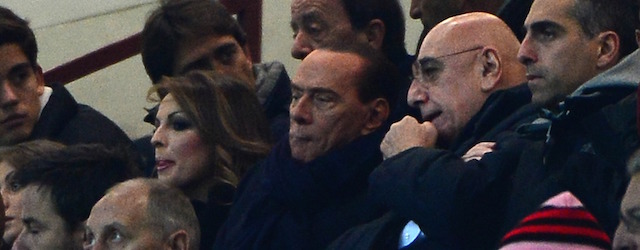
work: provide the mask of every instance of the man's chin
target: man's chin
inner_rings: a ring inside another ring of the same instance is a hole
[[[557,108],[558,104],[562,101],[564,100],[564,98],[560,96],[553,96],[537,95],[533,94],[531,99],[531,103],[539,107],[544,107],[549,109],[553,109]]]
[[[303,163],[307,163],[313,160],[318,157],[313,153],[312,153],[307,150],[302,149],[294,150],[293,147],[291,153],[292,158]]]

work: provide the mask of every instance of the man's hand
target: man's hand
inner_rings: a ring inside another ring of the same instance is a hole
[[[462,156],[462,159],[466,162],[467,162],[471,160],[480,160],[484,155],[484,154],[492,152],[494,148],[495,144],[495,142],[480,142],[466,152],[464,156]]]
[[[383,154],[384,159],[390,158],[399,153],[413,147],[421,147],[430,148],[434,147],[437,139],[437,131],[434,125],[430,122],[425,122],[421,124],[414,118],[410,116],[405,116],[402,120],[391,125],[390,129],[386,134],[381,144],[380,148]]]

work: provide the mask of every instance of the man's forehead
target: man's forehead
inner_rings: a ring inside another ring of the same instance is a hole
[[[339,81],[343,84],[351,80],[361,76],[361,70],[364,64],[363,59],[356,55],[351,53],[322,50],[316,50],[312,52],[304,59],[299,67],[297,74],[293,78],[293,83],[302,83],[311,79],[315,79],[321,85],[334,85],[334,81]]]
[[[149,187],[135,182],[122,183],[122,184],[115,187],[111,190],[104,196],[105,200],[109,203],[120,203],[123,205],[140,206],[146,204],[147,199],[149,192]]]
[[[535,23],[542,22],[549,22],[560,23],[568,21],[572,21],[576,22],[575,18],[570,14],[570,10],[575,6],[576,2],[575,0],[535,0],[532,5],[524,23],[525,28]]]
[[[0,74],[4,74],[16,66],[21,64],[25,64],[30,67],[31,65],[27,57],[22,50],[17,44],[4,44],[0,46]]]
[[[468,49],[471,43],[476,41],[469,34],[473,32],[468,29],[468,22],[462,22],[456,19],[447,19],[447,20],[439,24],[430,31],[425,37],[419,51],[418,58],[427,57],[437,57],[443,55],[452,53],[463,50]]]
[[[174,73],[176,73],[189,64],[211,54],[219,47],[227,45],[239,45],[238,41],[230,34],[220,35],[215,34],[204,37],[186,39],[179,44],[177,53],[176,54],[176,63]]]
[[[425,39],[418,54],[417,59],[419,60],[425,58],[433,58],[448,54],[454,53],[469,48],[465,47],[465,43],[459,41],[453,40],[441,39],[437,39],[431,40]]]
[[[50,188],[39,184],[29,184],[22,189],[21,193],[23,209],[23,217],[27,217],[33,220],[40,220],[47,216],[42,213],[51,214],[55,214],[51,194]]]
[[[342,0],[294,0],[291,5],[292,14],[295,13],[299,15],[306,15],[312,13],[316,13],[321,15],[324,14],[330,14],[336,11],[344,11],[344,6],[343,8]]]

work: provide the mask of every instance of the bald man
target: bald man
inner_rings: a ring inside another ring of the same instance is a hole
[[[483,136],[484,131],[465,131],[465,125],[470,129],[478,124],[468,124],[473,116],[485,114],[489,109],[478,114],[489,97],[498,91],[518,86],[526,81],[524,66],[517,61],[519,42],[506,25],[498,18],[490,14],[475,12],[452,17],[435,26],[425,38],[416,62],[413,66],[414,79],[408,93],[408,102],[410,106],[420,109],[423,124],[410,116],[395,124],[387,134],[381,146],[384,155],[387,159],[411,147],[420,147],[431,148],[437,145],[440,148],[456,150],[462,142],[472,137]],[[519,104],[509,103],[507,107],[501,105],[497,107],[502,113],[506,109],[514,109],[529,102],[529,93],[525,86],[521,86],[514,91],[523,94],[522,98],[518,98]],[[492,118],[489,122],[499,122],[499,119]],[[417,134],[426,135],[421,137],[413,135]],[[460,137],[464,130],[465,135]]]
[[[94,205],[86,224],[86,242],[85,249],[161,249],[192,250],[199,249],[200,232],[195,212],[187,197],[179,190],[161,183],[156,179],[147,179],[139,178],[123,182],[113,187]]]
[[[370,176],[370,195],[379,202],[391,208],[392,213],[378,220],[350,231],[335,242],[334,246],[339,248],[363,245],[383,245],[387,248],[408,246],[432,249],[470,249],[487,244],[485,236],[491,233],[491,229],[475,230],[499,218],[482,217],[472,218],[455,216],[458,214],[477,215],[472,211],[465,211],[472,206],[483,211],[482,203],[472,198],[475,191],[490,188],[492,178],[491,173],[478,171],[482,163],[476,160],[470,161],[465,154],[475,143],[494,139],[499,135],[512,133],[518,125],[529,122],[535,118],[534,107],[519,109],[529,103],[531,94],[525,83],[525,69],[517,60],[519,42],[507,25],[494,15],[476,12],[452,17],[436,25],[425,38],[413,68],[414,76],[408,95],[409,104],[420,109],[422,121],[407,117],[392,126],[381,144],[381,149],[386,159]],[[482,161],[492,161],[486,157]]]

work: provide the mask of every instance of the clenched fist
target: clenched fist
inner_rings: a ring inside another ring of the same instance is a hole
[[[401,152],[413,147],[422,147],[431,148],[435,146],[438,134],[434,125],[430,122],[419,123],[416,119],[410,116],[405,116],[402,120],[391,125],[390,129],[386,134],[381,144],[380,148],[383,154],[384,159],[389,158]]]

